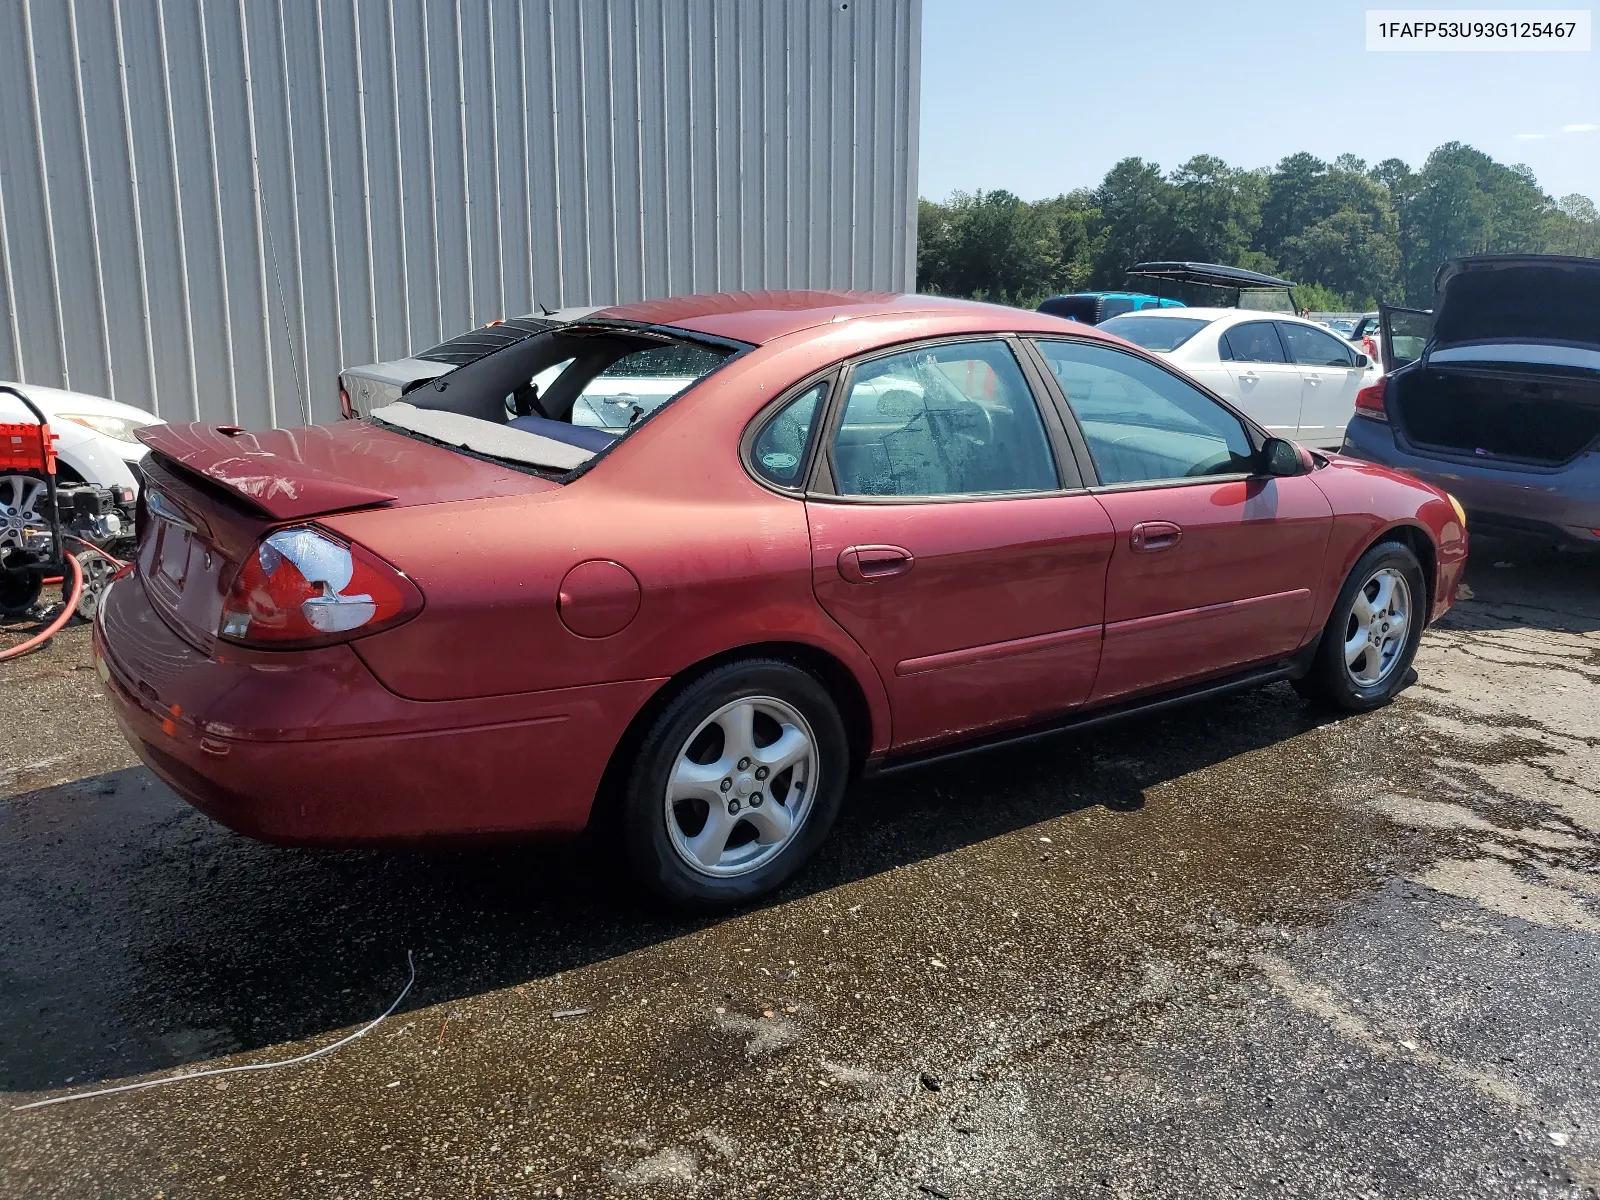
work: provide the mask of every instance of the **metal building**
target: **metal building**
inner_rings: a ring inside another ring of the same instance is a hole
[[[0,263],[7,317],[0,331],[0,377],[111,396],[175,420],[204,419],[256,427],[332,417],[340,365],[396,357],[501,315],[701,291],[828,286],[910,290],[914,283],[920,0],[0,0]]]

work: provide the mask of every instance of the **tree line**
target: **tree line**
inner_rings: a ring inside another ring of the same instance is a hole
[[[1296,305],[1318,311],[1369,310],[1381,302],[1425,307],[1431,304],[1433,273],[1442,262],[1461,255],[1495,251],[1600,255],[1600,216],[1592,199],[1575,193],[1556,200],[1543,192],[1529,167],[1504,165],[1466,144],[1451,142],[1434,150],[1419,171],[1393,157],[1370,167],[1354,155],[1341,155],[1329,164],[1308,153],[1291,154],[1271,169],[1241,169],[1210,155],[1197,155],[1169,173],[1135,156],[1116,163],[1098,185],[1030,203],[1004,190],[956,192],[946,202],[918,201],[918,287],[920,291],[1033,307],[1045,296],[1083,290],[1148,289],[1125,275],[1128,266],[1148,260],[1189,260],[1240,266],[1296,280]]]

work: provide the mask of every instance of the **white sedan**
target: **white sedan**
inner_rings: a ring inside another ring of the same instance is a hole
[[[1316,447],[1339,448],[1353,411],[1356,393],[1379,380],[1383,371],[1358,349],[1315,323],[1287,314],[1244,309],[1177,308],[1122,315],[1102,323],[1098,328],[1157,353],[1219,395],[1227,399],[1275,435]]]
[[[97,396],[34,385],[10,383],[43,411],[56,438],[59,480],[63,483],[86,483],[102,487],[139,489],[141,480],[138,464],[148,449],[134,437],[134,430],[161,421],[148,411]],[[15,398],[0,392],[0,424],[32,424],[35,420]]]

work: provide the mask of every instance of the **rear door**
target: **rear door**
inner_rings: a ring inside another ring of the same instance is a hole
[[[1289,361],[1274,321],[1266,319],[1236,323],[1219,335],[1219,354],[1226,363],[1233,385],[1232,398],[1244,412],[1274,435],[1289,439],[1297,438],[1299,431],[1303,383],[1298,368]]]
[[[931,344],[865,360],[848,372],[824,445],[821,479],[807,498],[815,593],[826,610],[871,656],[889,693],[896,750],[1045,717],[1085,701],[1098,668],[1106,571],[1112,548],[1112,525],[1100,503],[1083,488],[1055,406],[1042,406],[1010,339],[980,338]],[[786,463],[795,455],[779,450],[772,461]]]
[[[1342,443],[1344,431],[1353,413],[1355,396],[1363,385],[1365,370],[1357,366],[1357,352],[1346,342],[1319,328],[1298,322],[1280,321],[1279,331],[1289,356],[1300,372],[1302,381],[1299,440],[1315,446],[1337,446]]]
[[[1124,350],[1070,340],[1040,339],[1035,343],[1079,425],[1099,481],[1094,493],[1111,518],[1116,542],[1107,573],[1104,640],[1100,668],[1090,699],[1095,703],[1158,690],[1284,657],[1305,641],[1332,520],[1331,506],[1309,476],[1268,478],[1255,474],[1258,453],[1250,432],[1235,414],[1175,373]]]
[[[1420,359],[1432,330],[1433,316],[1431,311],[1380,305],[1379,316],[1380,335],[1379,340],[1383,360],[1382,365],[1386,373]]]

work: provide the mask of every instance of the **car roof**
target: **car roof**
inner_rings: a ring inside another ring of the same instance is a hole
[[[836,290],[794,290],[695,295],[634,303],[601,310],[586,319],[593,322],[619,321],[671,327],[758,345],[807,329],[869,317],[921,315],[932,317],[988,317],[996,331],[1019,330],[1056,331],[1066,324],[1081,332],[1087,328],[1046,314],[963,299],[913,294]]]
[[[1230,324],[1259,319],[1282,320],[1311,325],[1322,328],[1317,322],[1307,320],[1293,313],[1270,310],[1231,308],[1188,307],[1184,308],[1150,309],[1123,314],[1108,320],[1120,320],[1134,318],[1172,319],[1177,318],[1200,318],[1209,322],[1224,321]]]

